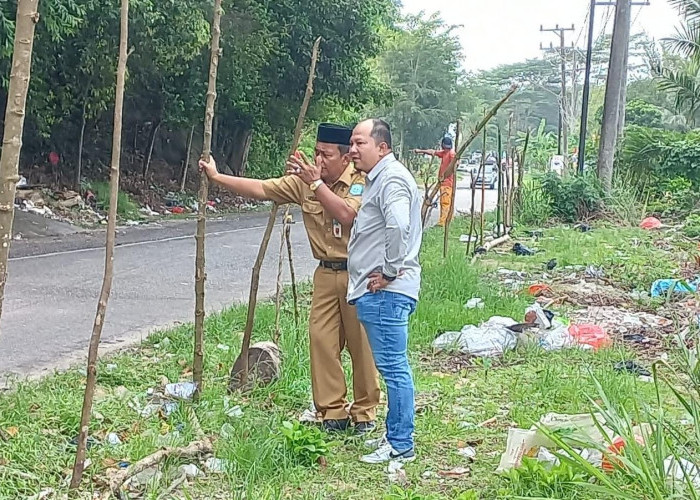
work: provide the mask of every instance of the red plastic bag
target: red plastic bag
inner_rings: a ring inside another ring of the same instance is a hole
[[[605,330],[599,326],[590,324],[574,324],[569,327],[569,333],[578,344],[591,346],[595,350],[608,347],[612,344],[612,340]]]
[[[171,209],[171,213],[176,214],[183,214],[184,212],[184,208],[182,207],[174,207]]]
[[[640,225],[641,228],[647,230],[651,230],[660,229],[662,226],[662,222],[658,219],[654,217],[650,217],[643,220]]]

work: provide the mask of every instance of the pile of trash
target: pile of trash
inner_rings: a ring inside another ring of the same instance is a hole
[[[616,457],[622,455],[627,445],[626,439],[616,435],[606,424],[604,417],[599,414],[566,415],[551,413],[541,418],[538,424],[528,430],[515,428],[509,429],[506,447],[496,472],[504,472],[521,466],[524,457],[534,459],[550,467],[560,464],[559,456],[565,457],[569,456],[567,452],[558,449],[556,444],[547,434],[557,434],[561,440],[569,446],[582,458],[594,466],[610,473],[622,465]],[[700,488],[700,467],[683,458],[677,459],[672,455],[664,460],[665,475],[670,479],[684,484],[688,479],[695,488]],[[633,427],[631,437],[640,447],[654,442],[653,429],[648,423]]]
[[[78,193],[70,190],[58,191],[52,191],[48,189],[29,186],[26,182],[18,184],[14,202],[15,209],[30,213],[65,222],[89,224],[95,224],[106,223],[106,218],[96,210],[94,194],[87,192],[85,199]]]
[[[434,340],[433,347],[436,351],[455,351],[477,357],[498,357],[522,344],[535,344],[546,350],[551,351],[576,347],[595,350],[608,347],[612,344],[611,338],[599,325],[582,323],[568,325],[556,319],[551,311],[545,310],[536,302],[525,311],[525,322],[519,323],[511,318],[495,316],[478,326],[466,325],[458,332],[446,332]]]
[[[609,306],[602,307],[589,307],[571,314],[572,321],[584,323],[592,323],[598,325],[611,334],[624,338],[631,338],[635,336],[650,337],[656,338],[661,334],[672,334],[676,331],[674,321],[657,315],[644,312],[632,312]]]

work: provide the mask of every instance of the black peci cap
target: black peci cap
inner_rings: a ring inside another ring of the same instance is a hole
[[[330,123],[323,123],[319,125],[317,135],[317,142],[349,146],[352,133],[352,129],[343,126]]]

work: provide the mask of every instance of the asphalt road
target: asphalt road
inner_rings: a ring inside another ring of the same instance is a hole
[[[76,232],[68,226],[53,225],[45,230],[26,231],[27,236],[13,242],[0,331],[0,376],[36,377],[65,368],[85,358],[104,270],[104,231]],[[122,229],[118,232],[114,266],[115,274],[103,335],[102,352],[113,350],[139,341],[155,330],[192,320],[194,307],[195,221],[188,220]],[[236,302],[245,302],[248,295],[251,271],[268,217],[267,213],[254,213],[210,221],[207,226],[206,255],[207,276],[206,307],[208,312],[220,310]],[[292,228],[296,272],[300,279],[310,278],[317,264],[312,258],[303,225],[299,223]],[[274,233],[261,275],[259,297],[271,296],[275,289],[280,227]],[[469,210],[470,201],[466,183],[458,183],[457,211]],[[496,201],[495,190],[487,194],[487,208],[494,208]],[[25,215],[16,227],[28,224]],[[290,277],[285,269],[285,282]],[[36,228],[36,220],[28,223]]]

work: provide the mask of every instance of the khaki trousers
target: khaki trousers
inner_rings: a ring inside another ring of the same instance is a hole
[[[440,216],[438,224],[440,226],[445,226],[447,222],[452,220],[453,214],[452,200],[452,196],[453,188],[449,186],[440,186]]]
[[[357,317],[355,307],[349,305],[346,300],[348,281],[348,271],[336,271],[319,267],[314,274],[314,287],[309,324],[312,386],[314,404],[324,420],[344,420],[350,416],[354,422],[365,422],[374,421],[376,417],[376,410],[380,397],[380,389],[378,375],[367,336]],[[348,415],[347,389],[345,376],[341,360],[341,351],[347,347],[351,357],[354,401]]]

